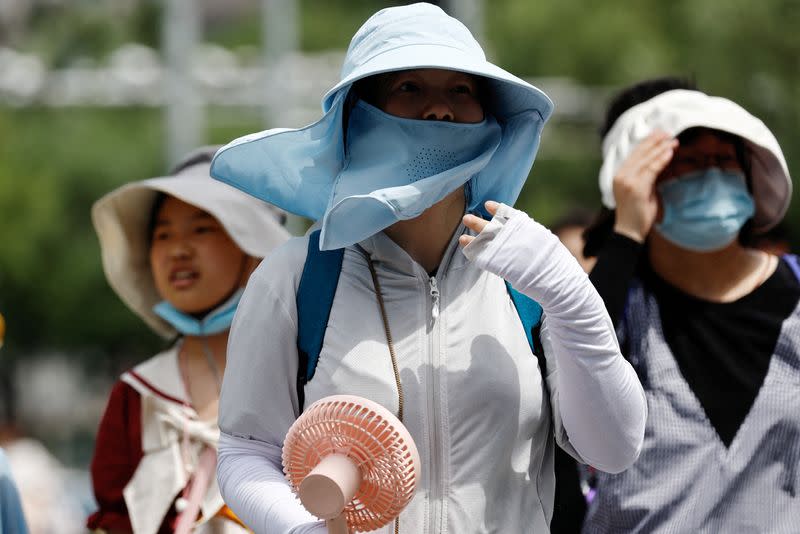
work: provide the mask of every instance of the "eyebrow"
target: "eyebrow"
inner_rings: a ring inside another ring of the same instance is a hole
[[[215,220],[211,215],[205,212],[198,212],[190,217],[190,221],[194,222],[194,221],[210,219],[211,220]],[[154,227],[157,227],[171,224],[171,220],[167,219],[160,218],[156,220]]]

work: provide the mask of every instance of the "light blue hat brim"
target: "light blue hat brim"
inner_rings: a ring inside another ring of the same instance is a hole
[[[297,130],[277,129],[269,130],[238,139],[221,149],[212,162],[211,173],[213,177],[292,213],[314,220],[321,219],[327,208],[333,186],[345,160],[342,121],[346,90],[340,90],[330,109],[318,122]],[[540,141],[541,131],[547,117],[538,110],[520,108],[520,111],[500,122],[504,138],[494,157],[502,162],[503,172],[493,177],[487,176],[472,181],[470,210],[482,210],[482,201],[490,199],[513,205],[532,166]],[[509,92],[525,91],[518,86],[512,86]]]
[[[413,47],[403,47],[404,53],[389,51],[353,73],[330,90],[323,99],[323,106],[327,111],[319,121],[303,128],[294,130],[280,129],[269,130],[238,139],[222,148],[214,158],[211,171],[212,176],[292,213],[315,220],[324,214],[332,186],[344,160],[342,116],[347,93],[354,81],[379,73],[418,68],[443,68],[454,71],[453,64],[459,65],[458,71],[483,76],[489,81],[491,95],[487,107],[504,128],[504,135],[525,135],[530,146],[529,157],[523,157],[514,170],[527,176],[539,143],[541,128],[552,113],[553,105],[550,99],[539,89],[488,62],[472,60],[459,50],[431,45],[421,45]],[[511,124],[530,122],[522,125],[524,132],[512,132]],[[511,204],[516,200],[515,196],[503,199]],[[478,194],[475,198],[499,198]]]
[[[361,79],[378,74],[413,69],[423,69],[427,68],[453,70],[484,77],[489,81],[491,90],[487,110],[501,122],[519,113],[535,110],[545,122],[550,116],[553,109],[553,103],[543,91],[497,66],[483,59],[451,46],[436,44],[407,44],[402,46],[384,51],[352,70],[323,97],[323,111],[330,110],[338,94],[347,92],[352,84]]]
[[[211,175],[218,180],[229,184],[262,200],[270,199],[269,202],[291,213],[315,220],[321,218],[326,208],[333,184],[342,167],[344,158],[342,118],[343,106],[339,102],[317,122],[300,129],[274,129],[254,134],[235,140],[218,151],[212,162]]]
[[[278,129],[265,131],[238,139],[219,150],[212,163],[211,176],[288,211],[315,220],[320,219],[327,209],[333,185],[344,163],[343,118],[347,95],[354,82],[373,75],[404,70],[428,68],[454,70],[484,77],[488,83],[489,94],[485,102],[485,111],[495,117],[503,130],[504,140],[494,157],[493,176],[472,182],[472,209],[482,199],[492,199],[513,205],[529,172],[539,145],[541,129],[552,113],[553,103],[541,90],[487,61],[480,47],[462,24],[431,4],[421,3],[381,10],[368,20],[353,38],[344,65],[341,79],[323,98],[324,115],[318,122],[297,130]]]

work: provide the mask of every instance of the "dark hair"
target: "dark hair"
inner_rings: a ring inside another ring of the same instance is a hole
[[[210,145],[195,149],[173,166],[169,173],[172,176],[176,175],[187,168],[202,163],[209,163],[212,161],[215,154],[222,145]]]
[[[379,107],[378,98],[382,91],[390,85],[393,75],[398,74],[395,72],[390,72],[372,75],[358,80],[353,84],[348,96],[350,103],[354,105],[356,100],[360,99],[374,106]]]
[[[147,251],[149,252],[152,246],[153,238],[160,210],[169,195],[157,190],[155,198],[151,207],[147,225],[147,232],[146,236],[147,244]],[[177,344],[184,336],[179,332],[164,343],[164,350],[171,348]],[[150,258],[148,254],[147,261],[149,265],[150,262]],[[178,170],[173,171],[178,173]]]
[[[150,214],[148,219],[146,240],[147,238],[147,250],[150,250],[152,245],[153,235],[157,224],[158,216],[161,208],[168,197],[168,195],[158,190],[150,210]]]
[[[767,231],[754,235],[750,235],[751,239],[748,245],[754,248],[770,251],[776,254],[784,254],[789,253],[794,249],[795,241],[795,235],[784,219]]]

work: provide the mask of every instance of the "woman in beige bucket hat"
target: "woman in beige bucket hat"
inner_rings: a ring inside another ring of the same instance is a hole
[[[99,199],[92,208],[92,218],[101,245],[103,265],[109,283],[125,303],[160,336],[178,339],[170,348],[125,372],[114,386],[100,426],[91,467],[94,491],[100,508],[88,518],[88,527],[102,531],[150,534],[165,532],[233,533],[246,531],[220,498],[214,475],[218,431],[216,416],[221,378],[225,367],[228,330],[245,283],[260,260],[290,236],[282,225],[285,216],[280,210],[209,177],[209,166],[216,147],[208,147],[191,152],[169,175],[124,185]]]

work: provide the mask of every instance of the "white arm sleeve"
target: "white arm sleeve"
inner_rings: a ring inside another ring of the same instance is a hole
[[[465,255],[480,267],[505,279],[516,289],[537,301],[545,311],[540,340],[549,364],[548,375],[556,438],[563,444],[562,424],[572,450],[584,461],[603,471],[614,473],[627,469],[637,458],[643,442],[647,410],[644,392],[634,370],[621,354],[612,323],[602,300],[577,262],[560,242],[548,229],[534,221],[523,212],[501,205],[493,219],[464,251]]]
[[[258,534],[274,534],[325,533],[324,524],[316,521],[294,496],[282,472],[281,449],[287,431],[298,415],[296,383],[298,365],[295,293],[305,256],[307,240],[293,239],[274,251],[252,275],[237,310],[228,341],[227,360],[219,408],[219,425],[222,432],[219,447],[217,475],[221,493],[226,503],[242,521]]]
[[[327,534],[327,529],[323,521],[318,521],[303,508],[289,487],[283,474],[281,464],[281,448],[258,441],[234,437],[223,433],[220,437],[217,474],[221,494],[227,503],[236,502],[235,514],[255,533]]]

